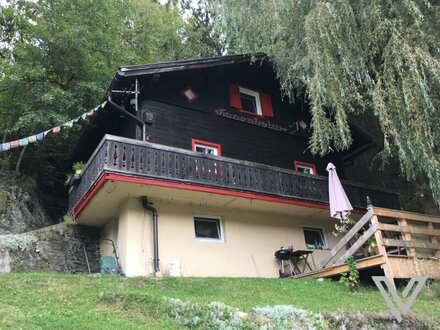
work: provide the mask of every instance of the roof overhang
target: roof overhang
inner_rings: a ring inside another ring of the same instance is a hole
[[[116,86],[124,80],[132,78],[145,76],[164,73],[188,70],[192,70],[236,64],[241,63],[251,63],[255,61],[260,61],[268,58],[267,54],[260,52],[255,53],[230,55],[206,58],[194,59],[189,60],[173,61],[158,63],[138,65],[133,65],[121,66],[118,70],[108,90],[112,90]]]

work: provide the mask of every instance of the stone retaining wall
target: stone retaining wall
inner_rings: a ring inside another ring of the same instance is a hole
[[[99,245],[97,242],[100,236],[99,229],[91,227],[77,225],[69,226],[64,223],[21,234],[16,234],[0,235],[0,272],[33,271],[42,271],[46,270],[55,271],[77,273],[87,273],[88,269],[84,249],[85,248],[92,273],[99,272]]]

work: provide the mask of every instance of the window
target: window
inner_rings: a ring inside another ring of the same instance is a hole
[[[307,248],[312,249],[320,249],[327,248],[327,246],[324,237],[323,230],[320,228],[318,228],[304,227],[304,233],[305,241]]]
[[[272,107],[271,96],[268,94],[260,92],[235,84],[229,84],[229,90],[230,106],[240,111],[245,113],[250,114],[261,117],[273,117],[273,112]]]
[[[307,163],[306,162],[294,161],[294,165],[295,171],[303,173],[311,174],[313,175],[317,174],[316,168],[315,164]]]
[[[260,98],[259,93],[242,87],[239,87],[240,98],[241,104],[241,110],[259,115],[262,115]]]
[[[223,242],[221,223],[220,218],[216,217],[196,216],[194,219],[194,224],[195,236],[196,240],[203,241],[214,241]]]
[[[182,95],[187,99],[185,100],[189,103],[191,103],[194,101],[198,98],[198,94],[196,93],[192,87],[187,87],[181,91]]]
[[[200,140],[193,139],[192,142],[192,150],[195,151],[213,155],[217,156],[221,156],[221,145],[219,144],[204,141]]]

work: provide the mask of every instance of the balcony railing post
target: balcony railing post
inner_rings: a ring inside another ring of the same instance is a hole
[[[434,236],[434,231],[434,227],[432,222],[429,222],[427,226],[429,231],[433,234],[431,237],[430,235],[430,240],[433,245],[438,247],[438,243],[439,243],[437,236]],[[436,258],[440,258],[440,250],[438,249],[434,251],[434,254]]]
[[[406,219],[400,218],[397,220],[400,227],[401,226],[404,230],[402,233],[402,237],[407,243],[411,243],[412,241],[412,236],[410,232],[409,231],[408,223]],[[410,247],[406,249],[409,256],[415,257],[416,253],[416,249],[414,247]],[[397,248],[400,249],[400,247]]]
[[[377,230],[374,235],[375,235],[376,244],[378,248],[378,252],[383,256],[385,263],[380,267],[383,269],[384,273],[388,278],[394,278],[391,267],[389,265],[388,261],[388,257],[386,249],[383,243],[383,237],[382,232],[381,230]],[[377,216],[374,212],[374,208],[371,204],[371,209],[373,212],[373,214],[370,221],[373,226],[375,226],[379,227],[379,221]]]

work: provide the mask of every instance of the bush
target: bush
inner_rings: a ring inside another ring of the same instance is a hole
[[[358,287],[359,283],[359,271],[357,268],[355,259],[351,256],[344,259],[347,264],[349,268],[348,272],[342,273],[339,282],[343,284],[347,287],[352,291],[356,289]]]
[[[258,329],[266,330],[273,329],[324,329],[326,328],[323,316],[319,313],[315,313],[288,305],[278,305],[271,307],[258,307],[253,309],[252,312],[256,317],[254,318],[257,323],[260,323]]]

